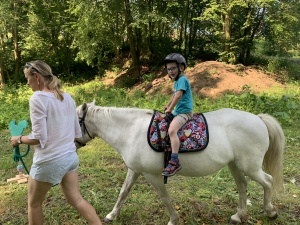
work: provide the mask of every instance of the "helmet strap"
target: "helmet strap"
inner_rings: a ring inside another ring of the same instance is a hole
[[[178,73],[174,80],[177,81],[182,75],[182,71],[180,70],[180,66],[182,66],[178,63],[177,62],[178,72]]]
[[[181,72],[182,71],[178,72],[177,76],[175,77],[175,81],[176,81],[182,76]]]
[[[177,76],[176,74],[175,78],[171,77],[169,74],[169,77],[172,81],[174,79],[174,81],[176,81],[182,76],[182,72],[180,71],[178,71]]]

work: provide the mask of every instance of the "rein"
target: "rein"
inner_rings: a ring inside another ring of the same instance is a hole
[[[80,119],[79,122],[80,126],[83,131],[83,133],[87,133],[90,138],[93,139],[89,133],[86,127],[85,123],[85,119],[87,112],[87,111],[86,109],[83,113],[83,116],[78,118]],[[87,144],[82,143],[77,140],[75,142],[77,143],[82,147],[86,145]]]

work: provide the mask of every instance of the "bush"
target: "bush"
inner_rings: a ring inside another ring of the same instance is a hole
[[[284,90],[273,90],[268,93],[260,95],[256,95],[245,89],[245,92],[239,95],[227,94],[218,99],[214,100],[208,98],[204,99],[198,98],[195,94],[194,101],[194,112],[206,112],[216,110],[222,108],[233,108],[246,111],[257,114],[260,113],[267,113],[276,117],[283,123],[287,124],[299,122],[300,114],[300,108],[299,101],[300,97],[299,84],[295,84]],[[143,92],[140,91],[130,92],[125,88],[108,87],[97,81],[93,81],[88,83],[77,85],[64,87],[64,90],[70,93],[73,97],[77,105],[95,100],[97,105],[104,106],[129,107],[147,108],[152,109],[162,110],[163,106],[168,102],[169,96],[158,95],[156,96],[148,96]],[[0,117],[0,129],[6,129],[10,121],[14,120],[17,122],[21,120],[26,120],[30,123],[28,102],[32,92],[27,86],[18,85],[20,86],[7,88],[0,91],[0,100],[2,103],[0,107],[1,112]]]

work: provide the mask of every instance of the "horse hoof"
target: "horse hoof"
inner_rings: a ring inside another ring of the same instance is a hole
[[[111,219],[105,218],[103,220],[104,223],[111,223],[113,221]]]
[[[233,215],[232,215],[229,222],[231,223],[229,224],[240,224],[241,223],[241,219],[239,217],[237,213]]]
[[[273,212],[270,216],[269,214],[268,217],[270,220],[274,220],[278,218],[278,213],[277,212]]]
[[[239,218],[234,215],[233,215],[230,219],[229,223],[232,224],[239,224],[243,221],[239,220],[241,219]]]
[[[229,224],[237,224],[244,225],[248,225],[248,222],[247,221],[243,222],[240,222],[231,220],[230,219]]]

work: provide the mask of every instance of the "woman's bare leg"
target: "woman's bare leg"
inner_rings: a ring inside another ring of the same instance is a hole
[[[73,206],[86,220],[90,225],[100,225],[102,224],[100,219],[96,213],[94,207],[81,196],[79,189],[78,177],[78,173],[79,172],[75,171],[65,175],[61,183],[61,187],[69,204]]]
[[[52,184],[44,182],[37,181],[33,179],[29,176],[28,183],[28,219],[29,225],[42,225],[43,223],[43,215],[42,204],[45,198],[46,193],[51,189]]]

